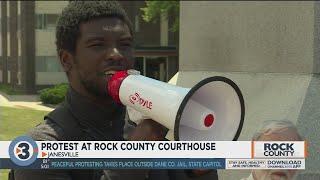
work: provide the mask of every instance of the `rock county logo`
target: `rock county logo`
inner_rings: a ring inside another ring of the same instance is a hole
[[[264,146],[264,155],[267,156],[277,156],[290,157],[294,156],[294,152],[295,152],[293,147],[294,143],[265,143]]]
[[[23,166],[27,166],[33,163],[37,158],[38,152],[38,148],[36,142],[31,138],[27,136],[20,136],[12,141],[10,144],[9,149],[9,154],[10,158],[16,165]]]

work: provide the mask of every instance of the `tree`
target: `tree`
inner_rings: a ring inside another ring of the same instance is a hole
[[[178,31],[179,27],[179,1],[146,1],[146,7],[140,9],[143,12],[142,17],[144,21],[149,22],[157,22],[162,14],[173,14],[174,18],[174,21],[172,27],[169,29],[174,32]]]

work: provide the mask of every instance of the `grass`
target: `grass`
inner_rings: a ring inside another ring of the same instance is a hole
[[[11,140],[18,136],[25,134],[27,131],[34,127],[38,124],[43,120],[44,115],[45,115],[49,112],[43,111],[34,110],[26,109],[20,109],[8,107],[0,107],[0,140],[4,141],[9,140]],[[9,170],[0,170],[0,180],[5,180],[7,179]]]

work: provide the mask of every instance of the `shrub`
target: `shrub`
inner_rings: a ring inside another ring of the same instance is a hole
[[[24,94],[18,91],[18,90],[13,88],[11,85],[5,84],[0,84],[0,91],[6,93],[8,95],[15,95]]]
[[[68,84],[62,83],[64,84],[59,84],[51,88],[47,88],[40,91],[40,100],[41,100],[43,104],[58,104],[64,101],[66,93],[68,88]]]

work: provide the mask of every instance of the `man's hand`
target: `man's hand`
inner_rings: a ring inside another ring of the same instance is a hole
[[[165,137],[167,133],[168,129],[155,121],[154,121],[150,119],[144,119],[134,130],[129,133],[128,140],[131,141],[158,141],[165,140]],[[192,170],[188,170],[186,171],[189,177],[198,177],[206,174],[212,171],[213,170],[201,169],[194,169]]]
[[[191,172],[195,178],[196,177],[201,176],[207,174],[213,170],[207,169],[192,169]]]
[[[165,140],[165,137],[167,132],[167,128],[158,123],[157,122],[150,119],[144,119],[130,134],[129,132],[128,140],[133,141],[156,141]]]

